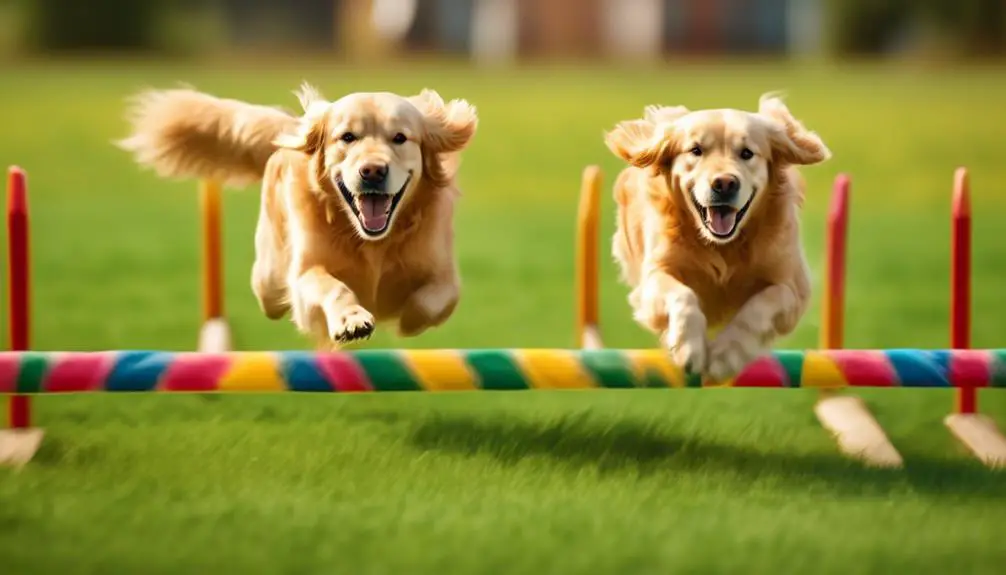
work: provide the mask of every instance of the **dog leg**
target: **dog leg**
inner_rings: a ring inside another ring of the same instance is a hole
[[[702,372],[706,366],[707,350],[706,333],[707,321],[701,310],[697,295],[689,288],[668,274],[654,271],[647,275],[643,283],[638,286],[630,296],[630,301],[635,302],[634,320],[652,331],[662,334],[663,344],[669,349],[673,362],[688,372]]]
[[[426,238],[430,243],[425,251],[429,254],[424,260],[423,270],[416,278],[421,284],[407,297],[399,317],[398,334],[404,337],[415,337],[432,327],[440,326],[453,314],[460,297],[460,277],[454,257],[454,233],[452,228],[453,200],[449,195],[444,195],[434,209],[436,216],[430,220],[431,232]]]
[[[269,319],[276,320],[281,318],[291,309],[285,281],[287,262],[283,262],[283,253],[267,215],[266,207],[263,202],[255,232],[255,261],[252,268],[251,286],[261,310]]]
[[[746,302],[710,346],[708,375],[714,380],[722,382],[736,376],[752,361],[769,352],[775,339],[792,331],[799,319],[805,306],[792,288],[783,284],[775,284],[759,292]]]
[[[256,260],[252,268],[252,277],[251,281],[252,289],[259,304],[260,309],[268,319],[277,320],[283,317],[290,309],[287,297],[286,290],[275,282],[275,269],[270,266],[269,262],[261,260]]]
[[[452,276],[446,279],[430,282],[423,285],[411,294],[405,305],[399,321],[399,335],[406,337],[417,336],[431,327],[439,326],[445,322],[453,312],[459,300],[460,294],[460,287],[456,277]]]
[[[259,211],[259,219],[255,229],[255,262],[251,267],[251,289],[259,303],[259,309],[271,320],[278,320],[286,315],[290,310],[290,299],[287,293],[286,275],[289,262],[286,257],[273,223],[269,217],[270,210],[267,203],[271,193],[270,183],[263,183],[263,196],[262,205]]]
[[[342,282],[336,279],[320,266],[312,266],[290,281],[293,319],[297,326],[305,333],[313,333],[324,332],[331,340],[341,343],[367,338],[372,334],[375,324],[375,317],[360,305],[354,293]]]

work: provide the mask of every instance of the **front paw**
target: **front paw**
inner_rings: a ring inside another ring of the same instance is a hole
[[[345,343],[369,338],[374,331],[375,320],[372,314],[359,305],[351,305],[326,312],[330,337],[334,342]]]
[[[755,333],[729,325],[711,344],[709,350],[709,362],[707,374],[712,380],[719,382],[725,382],[737,376],[752,362],[767,352],[767,348]]]
[[[664,336],[664,344],[669,351],[672,362],[680,367],[687,373],[700,373],[705,369],[708,355],[707,350],[707,344],[704,327],[700,325],[692,325],[685,328],[672,331],[668,330]]]

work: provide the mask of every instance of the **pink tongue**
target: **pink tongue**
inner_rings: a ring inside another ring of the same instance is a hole
[[[391,201],[391,197],[383,194],[367,194],[362,196],[360,204],[360,213],[363,226],[368,230],[375,231],[383,229],[387,222],[389,209]]]
[[[733,230],[737,212],[731,209],[725,208],[711,208],[709,211],[709,225],[712,231],[719,235],[729,235]]]

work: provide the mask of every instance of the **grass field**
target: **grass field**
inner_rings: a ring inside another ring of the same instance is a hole
[[[226,569],[243,573],[949,573],[1001,573],[1006,561],[1006,475],[983,470],[960,449],[940,422],[953,403],[950,392],[888,390],[863,393],[909,464],[903,472],[870,471],[841,458],[810,412],[815,395],[795,390],[655,390],[627,392],[351,396],[47,397],[37,401],[37,419],[49,433],[37,460],[19,472],[0,471],[0,572],[11,575],[42,573],[190,573]],[[34,271],[34,344],[38,349],[192,349],[199,324],[197,203],[194,183],[164,182],[138,169],[109,141],[123,134],[123,97],[138,88],[187,82],[217,94],[293,107],[292,89],[308,78],[331,96],[353,90],[415,91],[430,85],[447,97],[466,97],[479,107],[482,122],[461,174],[465,193],[457,218],[457,243],[465,289],[458,312],[444,328],[409,341],[380,332],[370,345],[401,347],[572,347],[574,218],[580,172],[590,162],[604,168],[602,317],[607,342],[620,348],[653,344],[633,322],[607,251],[613,221],[609,187],[619,162],[602,146],[601,131],[655,103],[752,108],[763,90],[786,89],[792,111],[823,136],[835,154],[831,163],[808,170],[805,240],[818,283],[820,279],[824,216],[833,176],[842,170],[853,174],[847,345],[851,347],[945,347],[947,343],[950,189],[955,167],[971,168],[974,198],[974,346],[1006,346],[1006,243],[1002,239],[1006,73],[1000,69],[916,71],[887,67],[713,65],[636,70],[543,68],[504,72],[426,65],[363,71],[324,64],[199,67],[78,62],[9,68],[0,76],[0,162],[21,164],[30,174]],[[248,287],[257,199],[255,189],[226,193],[227,309],[241,349],[305,348],[292,325],[262,318]],[[819,296],[801,326],[781,347],[814,347],[817,341]],[[1006,426],[1006,395],[986,391],[982,407]]]

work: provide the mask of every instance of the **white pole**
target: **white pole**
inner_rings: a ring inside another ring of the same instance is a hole
[[[475,60],[481,63],[506,63],[516,58],[518,45],[519,21],[518,9],[516,0],[476,0],[473,8],[472,37],[472,53]]]
[[[824,33],[824,9],[823,0],[788,0],[786,9],[787,15],[787,31],[788,41],[787,50],[791,56],[800,57],[815,56],[823,52],[824,44],[822,40]]]
[[[664,2],[660,0],[603,0],[605,46],[607,50],[617,57],[628,59],[649,59],[660,55],[663,34]]]

